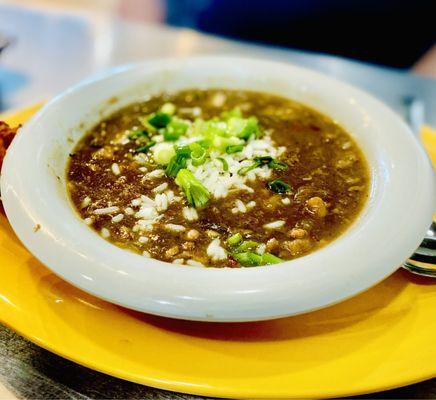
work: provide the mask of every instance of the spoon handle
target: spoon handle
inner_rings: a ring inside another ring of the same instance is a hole
[[[415,252],[402,266],[413,273],[417,274],[436,278],[436,225],[434,221],[428,230],[426,235],[421,244]]]

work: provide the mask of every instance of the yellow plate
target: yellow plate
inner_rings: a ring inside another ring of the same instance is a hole
[[[237,324],[221,324],[177,321],[130,311],[95,298],[75,288],[57,277],[37,261],[18,241],[3,214],[0,220],[0,320],[40,346],[88,367],[128,380],[170,390],[212,396],[247,398],[289,398],[346,396],[392,388],[430,378],[436,376],[436,285],[434,280],[416,277],[404,271],[399,271],[375,287],[347,301],[323,310],[304,315],[271,321]],[[14,124],[22,121],[32,113],[28,111],[7,117]]]

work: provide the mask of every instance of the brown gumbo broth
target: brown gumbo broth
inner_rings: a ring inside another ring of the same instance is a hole
[[[264,265],[292,259],[316,250],[341,235],[356,218],[368,197],[369,173],[363,154],[348,133],[331,119],[305,106],[287,99],[264,93],[224,90],[188,90],[171,95],[164,94],[122,109],[98,124],[78,143],[71,156],[67,171],[68,188],[73,203],[83,220],[105,238],[116,245],[156,259],[179,264],[230,267]],[[183,184],[181,175],[170,176],[169,167],[159,163],[165,158],[171,159],[170,164],[187,172],[187,179],[196,179],[200,187],[199,194],[187,183]],[[185,159],[182,150],[175,155],[173,149],[186,138],[191,154]],[[191,145],[196,132],[201,132],[207,139]],[[238,135],[229,139],[225,129]],[[189,199],[191,188],[194,200]],[[188,130],[174,140],[184,129]]]

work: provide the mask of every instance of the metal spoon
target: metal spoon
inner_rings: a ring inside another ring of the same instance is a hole
[[[436,225],[434,221],[428,230],[424,239],[421,244],[415,252],[402,266],[413,273],[425,276],[432,277],[436,278]]]
[[[436,225],[433,221],[421,244],[412,256],[408,260],[404,262],[403,267],[413,273],[424,276],[436,278]],[[414,133],[418,135],[421,128],[425,120],[425,110],[424,103],[420,100],[414,97],[408,97],[404,99],[404,104],[406,108],[406,118]]]

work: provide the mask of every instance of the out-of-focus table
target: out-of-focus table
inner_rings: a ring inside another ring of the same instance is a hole
[[[406,72],[386,69],[333,57],[230,41],[204,35],[185,29],[181,30],[158,25],[153,26],[130,23],[107,14],[77,11],[71,15],[54,9],[29,9],[0,3],[0,32],[10,36],[14,43],[0,57],[0,110],[21,107],[47,99],[90,74],[111,66],[157,57],[180,57],[196,54],[233,54],[291,62],[326,73],[359,86],[373,93],[401,113],[406,98],[418,98],[425,107],[427,122],[436,126],[436,81],[419,77]],[[5,327],[0,326],[0,382],[0,399],[17,397],[26,399],[43,398],[85,399],[92,398],[122,398],[189,399],[193,396],[171,393],[126,382],[95,372],[54,355],[21,338]],[[436,379],[392,391],[365,396],[367,398],[436,398]]]

